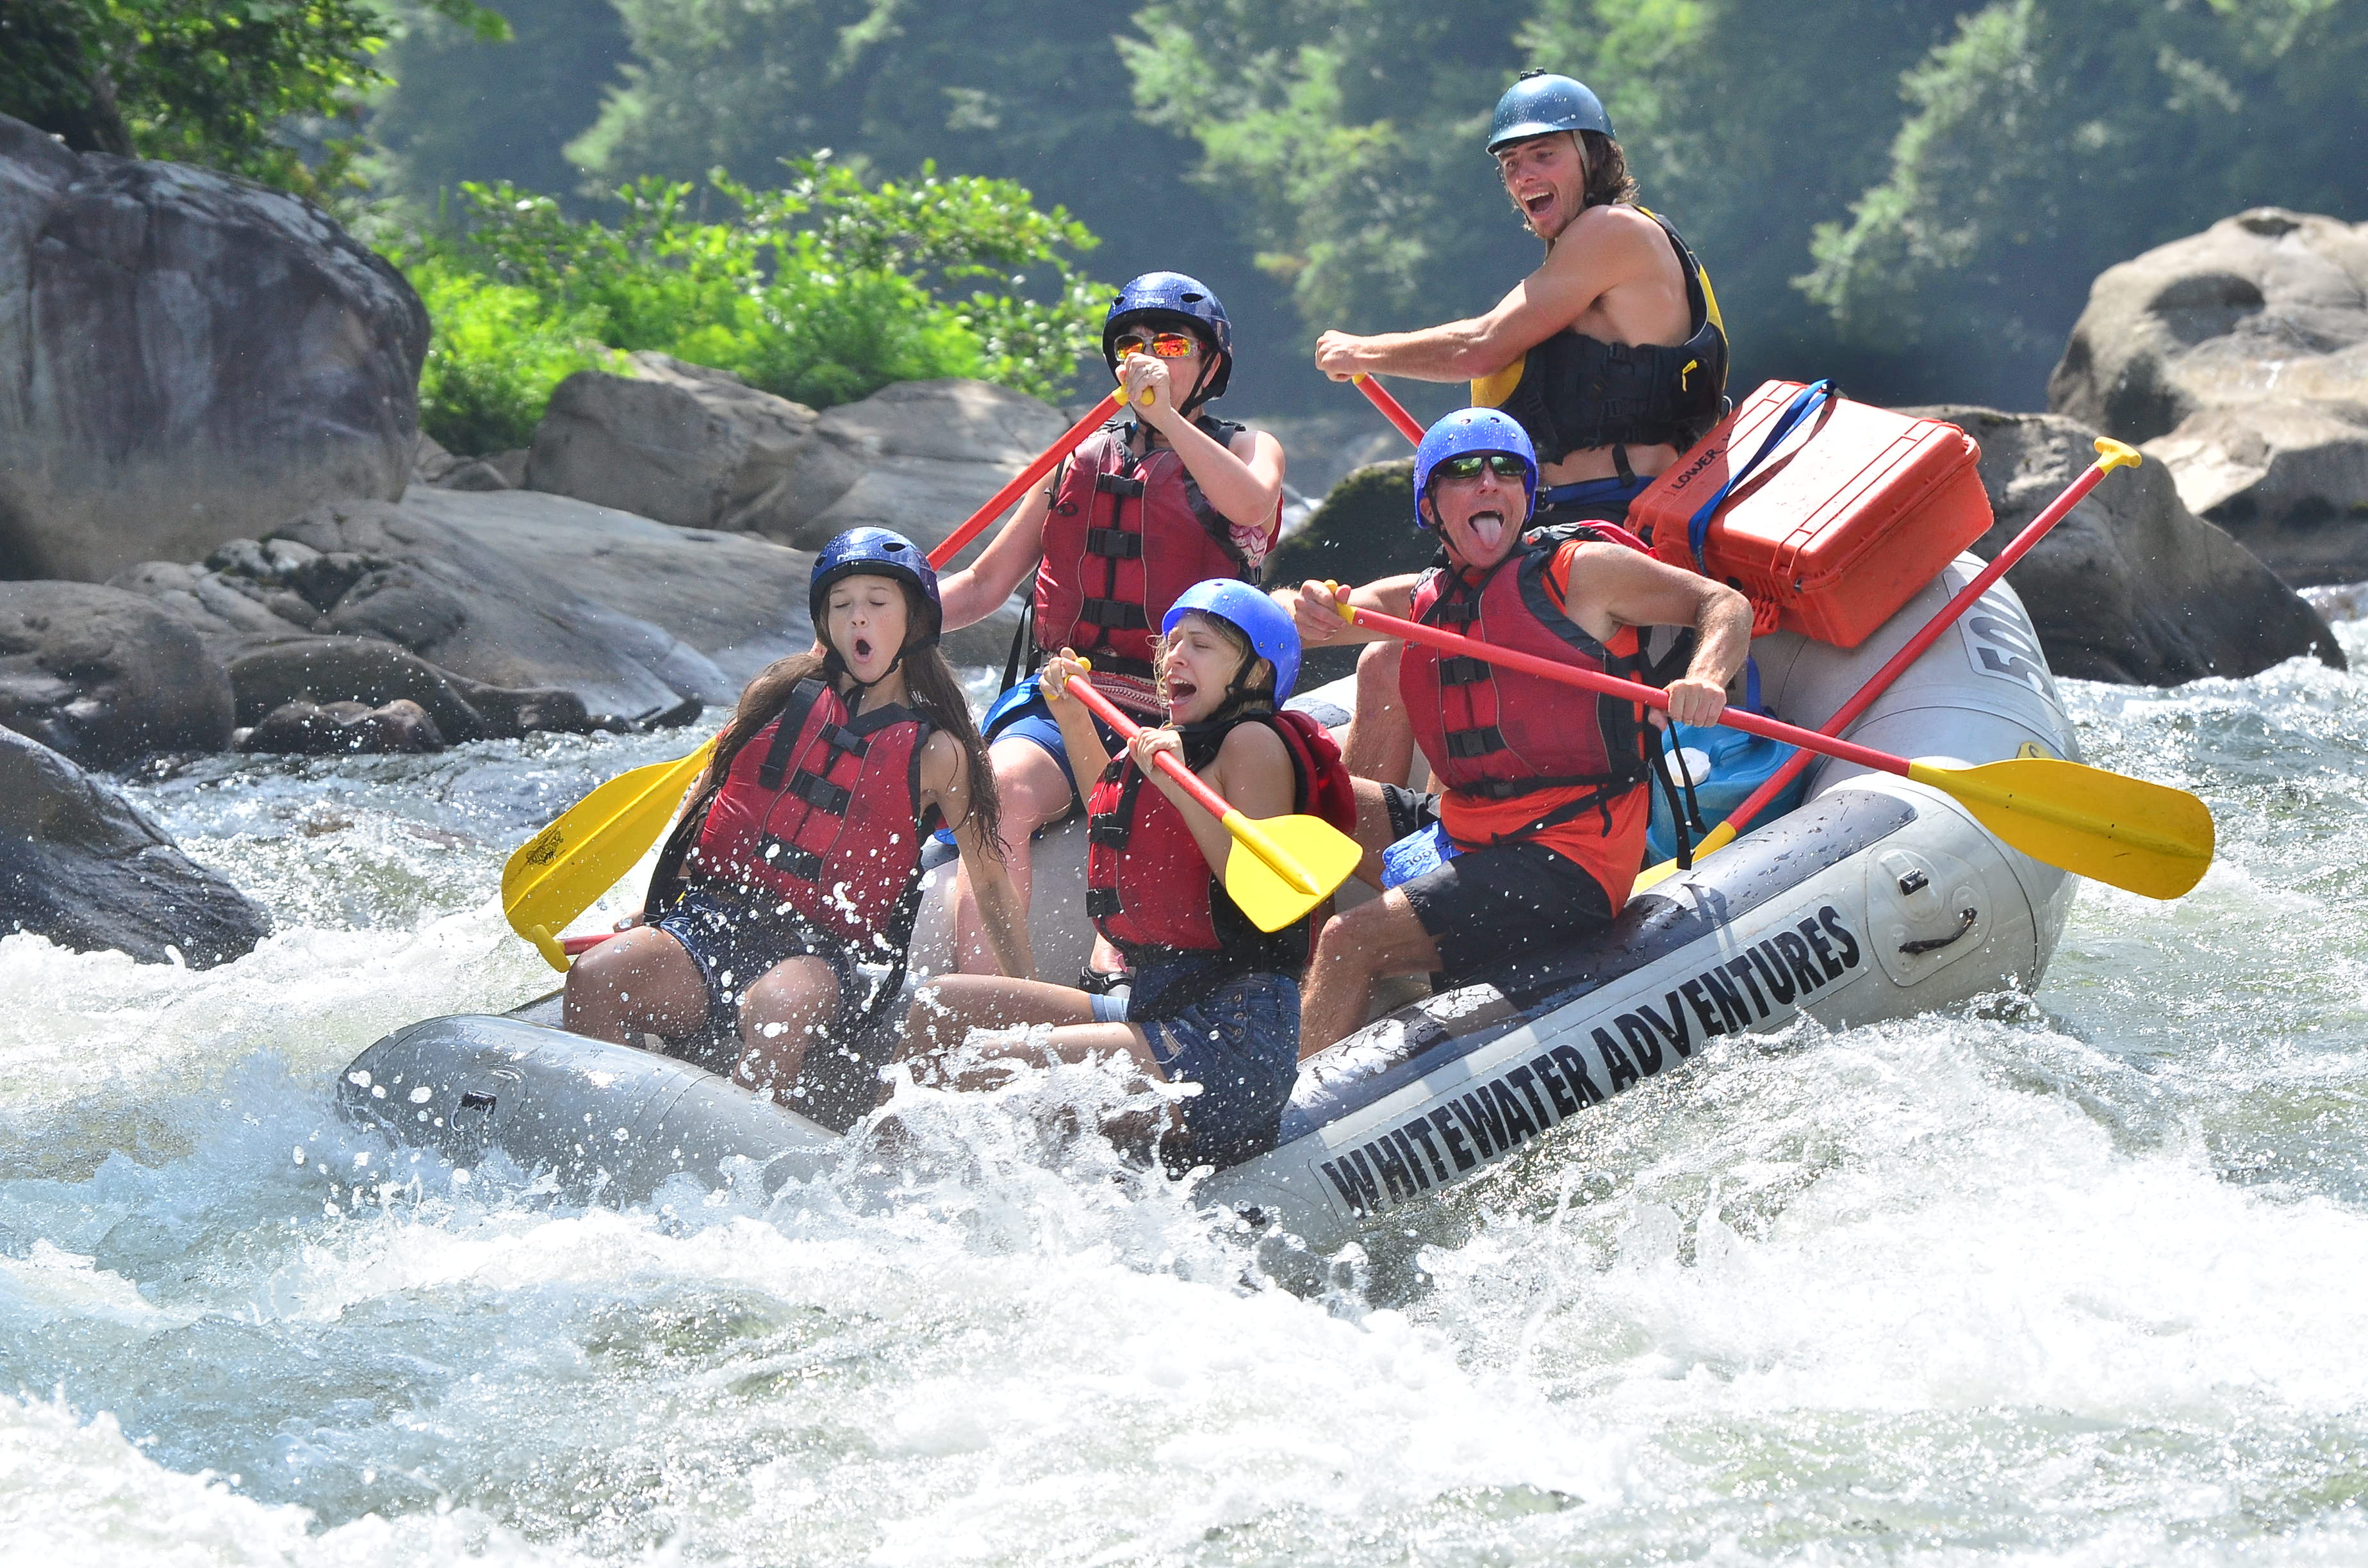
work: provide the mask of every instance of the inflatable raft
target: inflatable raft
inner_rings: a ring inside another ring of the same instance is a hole
[[[1951,799],[1918,784],[1825,759],[1810,769],[1802,805],[1634,899],[1611,928],[1519,973],[1400,1006],[1304,1064],[1275,1151],[1206,1179],[1200,1194],[1324,1247],[1380,1215],[1457,1184],[1645,1079],[1674,1071],[1725,1036],[1781,1028],[1803,1013],[1839,1028],[1951,1006],[1988,991],[2037,985],[2061,935],[2076,879],[2002,846]],[[363,1051],[337,1085],[341,1111],[403,1144],[468,1168],[497,1150],[524,1168],[553,1171],[571,1192],[609,1202],[636,1203],[680,1172],[712,1182],[756,1167],[769,1187],[809,1178],[833,1159],[841,1130],[868,1111],[892,1043],[882,1032],[809,1064],[808,1117],[755,1099],[700,1064],[575,1037],[557,1028],[555,995],[506,1016],[438,1017],[401,1029]],[[1923,760],[1973,765],[2022,756],[2077,758],[2077,740],[2022,606],[1998,583],[1847,732],[1862,744]],[[1782,631],[1755,641],[1765,704],[1785,721],[1818,728],[1981,567],[1962,556],[1861,644],[1848,651]],[[1042,973],[1076,973],[1091,939],[1073,901],[1040,897],[1033,928]],[[1038,846],[1038,888],[1083,872],[1084,835],[1072,823]],[[916,973],[945,961],[942,907],[923,918],[913,953]],[[1331,724],[1346,722],[1346,681],[1297,700]]]

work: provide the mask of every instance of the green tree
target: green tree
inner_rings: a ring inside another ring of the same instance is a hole
[[[2349,217],[2368,216],[2368,0],[2222,0],[2172,6],[2151,0],[1997,0],[1975,13],[1902,79],[1908,113],[1892,143],[1889,173],[1853,206],[1850,221],[1820,223],[1804,287],[1850,335],[1990,348],[2021,381],[2046,373],[2097,271],[2248,205],[2283,204]]]
[[[62,136],[76,150],[168,159],[210,166],[303,192],[321,194],[341,183],[356,150],[354,136],[306,134],[302,121],[352,123],[363,95],[387,79],[370,62],[385,40],[387,17],[366,0],[0,0],[0,110]],[[429,9],[489,37],[504,32],[501,17],[468,0],[423,0]],[[312,163],[300,151],[306,139],[322,144]]]

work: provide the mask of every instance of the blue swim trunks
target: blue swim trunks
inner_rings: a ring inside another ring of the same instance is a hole
[[[1083,811],[1083,801],[1058,723],[1041,691],[1041,677],[1032,674],[1002,694],[988,708],[981,724],[982,736],[989,745],[1007,737],[1030,741],[1051,754],[1070,787],[1074,810]],[[1114,756],[1123,744],[1117,732],[1096,719],[1096,728]]]

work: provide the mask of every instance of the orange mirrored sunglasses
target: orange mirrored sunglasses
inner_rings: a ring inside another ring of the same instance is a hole
[[[1164,332],[1147,336],[1139,333],[1121,334],[1113,339],[1112,346],[1116,354],[1121,357],[1136,353],[1147,353],[1158,358],[1179,358],[1189,357],[1197,352],[1201,346],[1196,338],[1186,333]]]

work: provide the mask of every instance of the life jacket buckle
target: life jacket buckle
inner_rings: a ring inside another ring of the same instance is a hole
[[[1447,750],[1451,757],[1463,759],[1484,756],[1507,748],[1508,744],[1497,726],[1490,726],[1447,732],[1445,738]]]
[[[1095,556],[1113,560],[1133,560],[1141,558],[1144,551],[1143,536],[1120,529],[1097,528],[1088,529],[1087,542],[1087,551]]]
[[[1474,656],[1457,655],[1441,659],[1439,667],[1439,679],[1442,686],[1463,686],[1482,683],[1491,678],[1491,665],[1485,660]]]
[[[789,792],[805,801],[818,811],[831,816],[844,816],[852,798],[852,790],[802,767],[790,782]]]
[[[820,853],[802,848],[784,840],[768,836],[762,842],[762,853],[768,864],[774,869],[802,881],[813,881],[819,876],[824,865],[824,858]]]
[[[1124,498],[1141,497],[1145,492],[1145,483],[1142,478],[1106,472],[1096,476],[1095,483],[1097,490]]]

